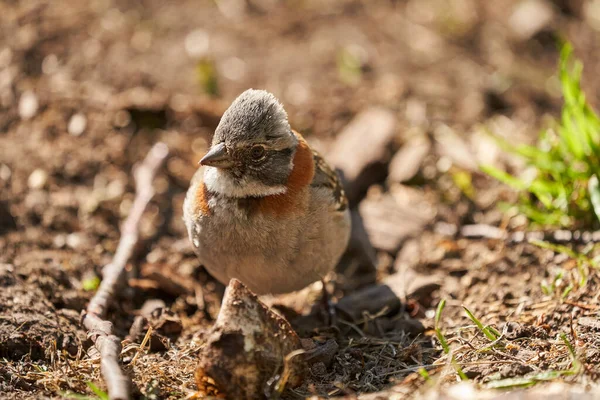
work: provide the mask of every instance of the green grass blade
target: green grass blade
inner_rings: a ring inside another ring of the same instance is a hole
[[[482,324],[467,307],[463,305],[462,307],[469,318],[470,319],[474,322],[480,331],[491,341],[495,341],[499,336],[497,336],[489,329]]]
[[[418,369],[419,376],[420,374],[422,378],[423,377],[426,382],[430,382],[431,380],[431,378],[427,370],[423,367],[422,367]]]
[[[94,392],[99,399],[104,400],[109,400],[109,395],[92,382],[86,382],[87,386]]]
[[[468,378],[464,373],[461,367],[457,364],[455,357],[451,353],[450,348],[446,339],[442,332],[440,327],[441,315],[445,307],[446,301],[445,299],[442,299],[438,305],[435,316],[434,320],[434,324],[436,335],[444,351],[444,353],[450,356],[450,360],[461,380],[464,381],[468,380]]]
[[[577,357],[576,352],[573,346],[564,333],[561,333],[559,336],[566,346],[569,352],[572,362],[572,367],[570,371],[567,371],[564,373],[569,374],[575,374],[579,372],[581,367],[581,363]]]
[[[578,259],[582,256],[570,248],[563,245],[548,242],[539,240],[531,240],[528,242],[538,247],[551,250],[557,253],[565,254],[570,257],[576,259]]]
[[[436,335],[445,353],[449,354],[450,350],[449,346],[441,330],[440,325],[441,315],[445,307],[446,301],[445,299],[442,299],[438,305],[435,316],[434,324]]]
[[[444,299],[442,299],[439,303],[437,309],[436,308],[435,321],[435,328],[438,329],[440,323],[441,317],[441,315],[444,309],[446,304],[446,300]]]
[[[588,182],[588,190],[593,209],[595,214],[600,222],[600,184],[597,176],[593,175]]]
[[[511,175],[506,172],[499,169],[491,165],[481,165],[480,168],[483,172],[500,181],[518,190],[527,190],[527,184],[522,180]]]
[[[487,388],[496,389],[504,389],[520,387],[527,387],[532,386],[540,382],[550,381],[559,378],[563,375],[565,375],[565,371],[558,371],[550,370],[522,377],[509,378],[505,379],[495,380],[490,381],[486,386]]]

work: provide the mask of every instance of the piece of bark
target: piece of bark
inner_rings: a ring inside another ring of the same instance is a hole
[[[395,254],[406,239],[420,234],[429,222],[430,223],[435,215],[435,209],[427,203],[423,195],[415,189],[404,187],[397,187],[394,195],[387,194],[379,196],[368,197],[360,203],[359,209],[370,241],[375,248]]]
[[[327,158],[333,165],[343,171],[346,181],[345,189],[351,206],[356,204],[364,195],[369,186],[385,179],[387,171],[386,167],[391,157],[391,148],[396,132],[396,118],[393,112],[384,108],[373,107],[359,113],[340,133],[333,146],[328,153]]]
[[[431,151],[431,144],[425,136],[416,136],[416,137],[409,139],[393,157],[390,163],[388,181],[402,183],[410,180],[417,175],[422,165],[425,158]]]
[[[387,307],[388,313],[392,314],[398,311],[404,299],[414,297],[437,289],[442,285],[438,278],[433,276],[430,280],[424,279],[414,279],[407,281],[405,277],[400,274],[395,274],[387,277],[377,284],[372,285],[344,297],[336,304],[336,308],[342,311],[344,315],[350,316],[353,320],[360,320],[364,313],[372,314],[377,314]]]
[[[304,365],[299,357],[289,358],[290,354],[302,348],[301,341],[288,322],[271,311],[247,288],[239,280],[233,279],[227,287],[221,310],[199,358],[199,365],[194,376],[200,393],[207,395],[218,395],[234,399],[248,399],[263,398],[269,389],[268,382],[281,373],[287,358],[287,385],[293,387],[301,383],[304,373]]]

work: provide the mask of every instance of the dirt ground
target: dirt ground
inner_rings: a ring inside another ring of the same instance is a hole
[[[335,339],[340,348],[329,363],[312,368],[303,386],[285,391],[285,398],[363,395],[367,398],[454,396],[449,389],[458,377],[435,337],[433,317],[440,299],[448,299],[440,324],[456,360],[472,383],[483,389],[499,379],[546,374],[544,378],[591,390],[599,376],[600,347],[598,319],[600,278],[591,270],[587,284],[561,297],[570,276],[577,274],[576,264],[566,256],[528,244],[511,244],[498,240],[468,239],[455,233],[463,225],[484,224],[524,230],[524,219],[498,210],[499,200],[513,201],[514,195],[478,171],[479,162],[519,169],[519,164],[501,152],[485,133],[491,131],[512,141],[532,142],[551,116],[558,116],[561,103],[556,71],[558,37],[568,38],[585,65],[583,86],[592,105],[600,102],[600,5],[591,1],[388,0],[283,1],[271,0],[168,1],[142,0],[43,1],[4,0],[0,4],[0,395],[7,399],[70,397],[77,393],[93,396],[88,381],[104,388],[97,359],[79,321],[104,266],[110,261],[119,240],[119,224],[128,213],[135,193],[131,170],[156,141],[165,141],[171,156],[155,181],[157,192],[141,223],[142,241],[130,266],[130,288],[124,289],[110,315],[119,336],[126,339],[122,356],[136,398],[182,399],[195,392],[194,371],[205,333],[217,316],[222,289],[198,266],[182,222],[182,202],[190,179],[223,110],[242,91],[249,87],[269,89],[284,102],[292,125],[326,154],[335,146],[336,137],[358,113],[376,105],[390,111],[396,122],[391,154],[401,150],[413,155],[388,166],[358,198],[366,229],[377,252],[377,278],[403,276],[409,299],[398,309],[363,315],[363,320],[331,330],[322,325],[301,334],[306,337]],[[172,323],[162,324],[150,349],[139,349],[146,331],[129,331],[146,300],[162,300]],[[349,295],[370,282],[348,267],[338,278],[337,297]],[[499,342],[491,344],[466,315],[461,305],[503,334]],[[567,336],[583,368],[572,374],[560,374],[575,363],[559,333]],[[313,292],[287,312],[306,314],[317,300]],[[566,276],[555,280],[552,294],[542,290],[543,281],[551,282],[560,270]],[[410,152],[417,142],[424,151]]]

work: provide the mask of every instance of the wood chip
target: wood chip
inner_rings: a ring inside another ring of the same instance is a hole
[[[389,166],[389,172],[388,181],[402,183],[410,180],[417,175],[422,165],[425,158],[431,151],[431,144],[427,138],[423,136],[416,136],[405,143],[392,159]]]
[[[434,135],[436,142],[436,150],[439,155],[447,157],[451,160],[452,164],[458,167],[474,172],[478,172],[479,170],[478,162],[469,144],[452,129],[446,125],[440,125],[434,130]]]
[[[370,185],[382,181],[387,173],[386,166],[391,157],[391,148],[396,132],[396,116],[390,111],[384,108],[372,107],[358,114],[339,134],[333,147],[328,153],[327,159],[336,167],[341,170],[347,183],[345,188],[351,205],[357,203],[364,194]]]
[[[398,187],[394,195],[387,194],[363,200],[359,207],[369,239],[375,248],[395,254],[406,239],[420,234],[427,224],[431,222],[435,214],[435,210],[427,202],[424,197],[419,191],[406,187]]]
[[[396,273],[385,278],[379,283],[371,285],[342,298],[335,307],[354,320],[358,320],[366,313],[373,315],[378,313],[382,310],[387,307],[388,312],[392,314],[398,311],[403,300],[409,298],[422,297],[428,295],[433,291],[441,288],[441,280],[439,276],[425,276],[416,274],[409,276],[402,274]]]

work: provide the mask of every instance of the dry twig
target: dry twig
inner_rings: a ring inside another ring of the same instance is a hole
[[[168,154],[168,147],[163,143],[157,143],[152,148],[140,166],[134,169],[134,176],[136,184],[136,196],[129,215],[123,224],[121,230],[121,238],[112,262],[105,266],[103,270],[103,279],[98,290],[90,302],[82,317],[82,322],[101,357],[101,371],[107,385],[109,395],[112,400],[125,400],[129,398],[129,378],[124,374],[119,365],[119,358],[121,351],[121,340],[113,333],[113,324],[105,319],[108,307],[117,289],[122,286],[125,280],[125,267],[133,252],[135,246],[138,241],[140,220],[149,202],[154,194],[152,183],[157,171],[164,161]]]

